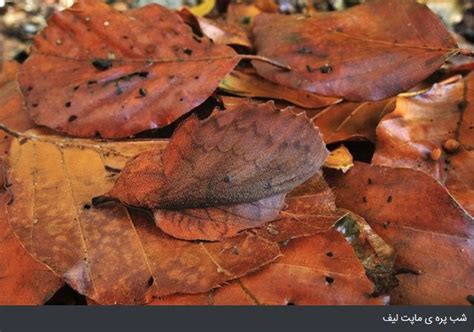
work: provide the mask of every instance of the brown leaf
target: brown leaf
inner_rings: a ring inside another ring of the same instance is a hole
[[[321,95],[341,97],[353,101],[381,100],[395,95],[410,88],[427,77],[443,64],[444,60],[459,51],[455,42],[438,17],[427,8],[413,0],[386,0],[375,2],[369,2],[345,11],[317,14],[309,18],[271,14],[262,14],[257,17],[254,25],[255,45],[259,55],[267,56],[290,65],[293,70],[285,72],[261,63],[253,63],[259,74],[268,79],[280,84],[316,93]]]
[[[256,97],[261,98],[277,99],[284,100],[299,106],[306,108],[318,108],[337,103],[341,100],[337,98],[319,96],[315,94],[282,86],[266,80],[257,75],[253,74],[245,73],[241,71],[231,71],[219,84],[219,88],[225,92],[239,96],[252,98]]]
[[[258,105],[243,103],[224,112],[217,112],[206,120],[200,121],[195,117],[191,117],[177,129],[162,156],[160,150],[151,150],[137,156],[128,163],[118,178],[114,187],[107,195],[129,205],[149,208],[172,209],[204,208],[252,202],[289,191],[311,177],[322,165],[327,155],[327,151],[318,131],[304,114],[296,115],[286,109],[282,111],[274,108],[272,103]]]
[[[431,175],[447,187],[448,191],[472,214],[474,213],[474,75],[470,74],[465,80],[460,78],[452,84],[435,84],[428,92],[411,97],[398,97],[395,110],[383,118],[377,129],[377,144],[373,162],[377,165],[412,168],[419,170]]]
[[[474,288],[473,272],[474,268],[474,221],[456,202],[438,182],[424,173],[410,169],[406,169],[372,166],[362,163],[356,163],[354,168],[344,175],[339,172],[328,172],[327,179],[335,191],[337,205],[360,214],[381,237],[396,249],[397,259],[395,266],[399,273],[400,285],[391,292],[392,304],[468,304],[467,296],[471,295]]]
[[[15,140],[11,150],[9,175],[14,202],[7,207],[11,226],[25,248],[37,259],[63,278],[76,290],[101,304],[125,303],[143,303],[151,301],[153,297],[176,293],[197,293],[204,292],[227,281],[244,275],[274,260],[280,254],[278,244],[247,232],[222,242],[210,243],[180,241],[165,235],[142,213],[129,214],[123,206],[115,204],[98,209],[91,207],[90,199],[110,189],[113,185],[117,169],[121,169],[128,159],[140,152],[166,145],[159,141],[103,142],[88,140],[73,140],[52,136],[43,136],[37,132],[29,132],[29,138],[22,144]]]
[[[337,231],[330,230],[324,233],[291,241],[282,247],[283,256],[278,260],[262,270],[233,282],[206,295],[202,294],[191,297],[179,295],[168,297],[155,301],[154,305],[184,304],[217,305],[283,305],[294,304],[298,305],[373,304],[384,304],[384,297],[371,297],[373,290],[373,285],[367,278],[363,267],[351,247]]]
[[[17,84],[16,78],[19,65],[13,61],[8,61],[0,64],[0,98],[1,102],[0,107],[0,122],[12,130],[23,131],[27,130],[33,127],[34,125],[23,106],[23,103],[21,94]],[[0,155],[2,158],[0,161],[0,185],[3,186],[4,177],[3,172],[4,168],[3,161],[3,156],[7,154],[11,141],[11,136],[7,134],[1,135],[0,144]]]
[[[9,194],[4,192],[0,194],[0,301],[0,305],[42,305],[63,285],[63,281],[55,275],[46,267],[31,257],[14,234],[10,228],[6,211],[6,205],[10,199]]]
[[[19,77],[21,87],[26,99],[26,105],[33,119],[37,123],[72,135],[84,137],[125,137],[144,130],[166,126],[201,103],[212,94],[219,82],[239,61],[239,56],[228,46],[212,44],[209,39],[197,37],[176,13],[157,5],[151,5],[125,13],[115,12],[102,2],[91,0],[81,0],[72,7],[51,17],[47,28],[36,37],[32,54],[22,68]]]
[[[359,103],[345,102],[330,106],[323,110],[313,117],[313,122],[320,129],[326,144],[347,141],[368,140],[375,143],[375,130],[381,118],[386,114],[392,111],[395,106],[395,99],[391,99],[375,102],[367,102]]]
[[[198,16],[193,15],[188,9],[184,8],[178,12],[185,22],[202,33],[202,34],[211,39],[214,43],[228,45],[236,45],[246,47],[250,49],[252,48],[252,44],[248,36],[246,31],[242,29],[239,25],[220,19],[213,20]]]
[[[332,169],[336,169],[341,171],[344,173],[348,171],[349,169],[353,167],[353,157],[348,149],[343,145],[342,145],[335,149],[336,150],[331,151],[324,164],[324,167]]]

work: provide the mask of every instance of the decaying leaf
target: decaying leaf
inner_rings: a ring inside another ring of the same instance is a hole
[[[391,302],[395,304],[468,304],[468,299],[474,288],[474,221],[435,179],[419,171],[408,169],[372,166],[364,163],[355,163],[355,167],[345,174],[334,171],[328,173],[326,177],[335,192],[337,205],[348,209],[362,216],[379,235],[396,250],[397,259],[395,267],[399,274],[400,285],[391,292]]]
[[[259,105],[244,103],[223,112],[216,112],[206,120],[200,121],[195,117],[189,118],[177,129],[164,153],[158,150],[144,152],[128,162],[118,178],[114,187],[106,196],[117,199],[126,204],[154,209],[178,209],[201,208],[252,202],[287,192],[308,179],[321,167],[328,154],[318,130],[304,114],[296,115],[290,111],[276,109],[271,102]]]
[[[369,278],[375,285],[374,295],[382,294],[386,294],[399,284],[394,275],[395,252],[393,248],[386,243],[370,226],[363,218],[350,211],[347,215],[336,224],[338,230],[352,246],[363,265]]]
[[[284,100],[304,108],[318,108],[337,103],[341,100],[337,98],[319,96],[315,94],[301,90],[292,89],[266,80],[257,75],[235,70],[226,76],[219,84],[220,89],[228,93],[244,97],[255,98],[267,98]]]
[[[349,150],[343,145],[342,145],[335,149],[336,150],[331,151],[324,164],[324,167],[334,169],[340,170],[344,173],[353,167],[353,158]]]
[[[42,305],[63,285],[63,281],[49,270],[49,269],[31,257],[11,230],[9,225],[6,210],[6,204],[10,201],[10,196],[5,192],[0,193],[0,301],[0,305]]]
[[[21,94],[16,81],[16,77],[19,65],[15,62],[9,61],[7,62],[1,63],[0,82],[0,122],[9,128],[14,130],[23,131],[27,130],[33,127],[34,125],[23,106],[23,102]],[[3,172],[4,168],[3,161],[3,157],[7,154],[11,141],[11,135],[5,134],[0,137],[0,154],[1,158],[0,165],[0,186],[3,186],[4,177]]]
[[[10,154],[11,168],[10,179],[14,201],[8,208],[10,224],[24,246],[35,258],[49,267],[79,292],[102,304],[123,303],[142,303],[150,301],[153,296],[169,294],[177,292],[192,293],[206,291],[226,281],[248,273],[275,259],[279,254],[278,245],[248,233],[217,243],[203,243],[180,241],[163,234],[154,224],[143,215],[135,214],[132,218],[124,207],[116,204],[98,209],[91,207],[90,198],[110,189],[114,182],[115,170],[122,168],[128,159],[142,151],[163,146],[159,141],[113,142],[109,143],[85,140],[72,140],[51,136],[39,136],[20,144],[15,140]],[[234,255],[230,249],[234,248],[240,254]],[[29,134],[36,136],[35,132]]]
[[[374,2],[368,2],[345,11],[317,14],[310,17],[300,17],[263,13],[256,18],[254,24],[255,46],[259,54],[281,61],[291,66],[292,71],[284,72],[262,63],[253,63],[260,75],[277,83],[323,95],[341,97],[353,101],[381,100],[395,95],[414,86],[439,68],[447,58],[459,51],[455,42],[438,17],[427,8],[413,0],[385,0]]]
[[[51,17],[47,28],[34,39],[35,45],[29,58],[20,71],[19,79],[29,113],[36,123],[76,136],[87,137],[125,137],[141,131],[167,125],[200,104],[213,93],[219,82],[239,62],[239,56],[230,48],[224,45],[212,44],[208,38],[195,36],[190,27],[185,24],[177,13],[156,5],[151,5],[125,13],[116,12],[100,1],[80,0],[74,6]]]
[[[190,296],[177,295],[156,300],[153,304],[158,305],[194,304],[205,305],[284,305],[293,304],[297,305],[372,304],[384,304],[384,297],[373,297],[373,286],[366,276],[363,268],[350,244],[346,242],[343,236],[333,229],[324,233],[291,241],[282,247],[283,256],[269,266],[257,272],[242,278],[224,287],[215,290],[209,293]]]
[[[393,110],[395,106],[395,99],[391,99],[375,102],[367,102],[359,103],[345,102],[330,106],[318,113],[313,118],[313,122],[320,129],[326,144],[347,141],[368,140],[375,143],[375,130],[382,117]]]
[[[246,47],[250,49],[252,48],[252,44],[248,36],[246,31],[242,29],[239,25],[233,24],[221,19],[213,20],[202,17],[196,17],[188,9],[182,9],[179,14],[187,24],[191,25],[195,29],[199,31],[214,42],[218,44],[231,45],[236,45]]]
[[[474,211],[474,75],[470,74],[465,80],[460,78],[452,84],[436,84],[426,93],[411,97],[398,97],[395,111],[385,116],[377,128],[377,146],[373,160],[373,164],[395,167],[404,167],[417,169],[431,175],[444,184],[451,194],[473,215]]]

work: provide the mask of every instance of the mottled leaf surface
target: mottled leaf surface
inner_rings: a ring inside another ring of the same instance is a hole
[[[48,27],[35,38],[32,54],[20,71],[19,79],[29,113],[36,123],[76,136],[87,137],[98,136],[112,138],[129,136],[145,130],[166,126],[203,102],[212,94],[219,82],[237,63],[240,57],[228,46],[213,44],[208,38],[195,36],[190,27],[185,24],[178,14],[158,5],[151,5],[125,13],[116,12],[100,1],[81,0],[72,7],[53,15],[48,22]]]
[[[192,296],[177,295],[157,300],[152,304],[159,305],[193,304],[198,305],[314,305],[356,304],[360,305],[381,304],[385,301],[384,297],[372,297],[373,285],[366,276],[364,269],[350,244],[334,229],[323,233],[312,236],[294,240],[282,245],[283,256],[269,266],[260,271],[247,276],[209,293]]]
[[[310,17],[303,17],[263,13],[255,19],[253,32],[255,37],[255,44],[258,54],[278,60],[291,66],[293,70],[286,72],[262,63],[253,63],[260,75],[275,82],[298,89],[302,89],[322,95],[341,97],[353,101],[381,100],[395,95],[412,87],[427,77],[442,65],[446,58],[458,52],[456,43],[437,16],[426,7],[413,0],[386,0],[366,3],[344,11],[316,14]]]
[[[436,180],[422,172],[410,169],[371,166],[363,163],[358,163],[346,174],[333,171],[328,173],[327,179],[335,192],[337,205],[353,211],[363,217],[370,225],[396,252],[395,268],[399,274],[400,285],[391,291],[391,302],[395,304],[469,304],[468,299],[474,288],[474,221]]]
[[[251,233],[245,233],[231,239],[216,243],[208,243],[180,241],[166,235],[155,226],[152,220],[142,213],[129,214],[126,208],[117,203],[97,209],[90,205],[91,198],[110,189],[113,185],[117,169],[121,169],[129,158],[143,150],[164,147],[164,143],[159,141],[111,142],[59,138],[54,136],[42,136],[36,132],[29,132],[31,138],[22,144],[15,140],[11,150],[9,176],[14,201],[8,208],[11,227],[27,250],[37,259],[63,278],[76,290],[101,304],[127,303],[147,303],[157,296],[175,293],[197,293],[206,291],[227,281],[244,275],[274,260],[281,254],[277,244]]]

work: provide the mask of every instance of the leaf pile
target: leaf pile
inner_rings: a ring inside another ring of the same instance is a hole
[[[460,49],[436,15],[414,0],[369,2],[345,11],[325,13],[311,11],[308,16],[280,14],[272,1],[230,4],[224,17],[212,17],[210,6],[177,12],[155,5],[118,13],[100,1],[80,0],[69,9],[52,15],[46,28],[35,37],[30,56],[24,64],[5,63],[0,77],[0,129],[6,132],[0,154],[7,157],[4,187],[0,197],[0,274],[0,304],[44,304],[66,284],[92,304],[211,305],[406,304],[469,304],[474,293],[474,220],[474,158],[474,75],[469,67],[433,74],[451,55],[470,53]]]

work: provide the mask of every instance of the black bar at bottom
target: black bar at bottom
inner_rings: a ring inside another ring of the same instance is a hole
[[[102,332],[109,331],[119,332],[164,331],[248,332],[255,331],[262,332],[269,331],[273,332],[356,331],[372,332],[409,331],[451,331],[474,332],[474,307],[464,306],[402,306],[380,307],[326,306],[322,307],[300,306],[278,307],[125,307],[102,307],[98,306],[80,307],[54,306],[45,307],[0,307],[0,332],[46,331],[53,332],[98,331]]]

